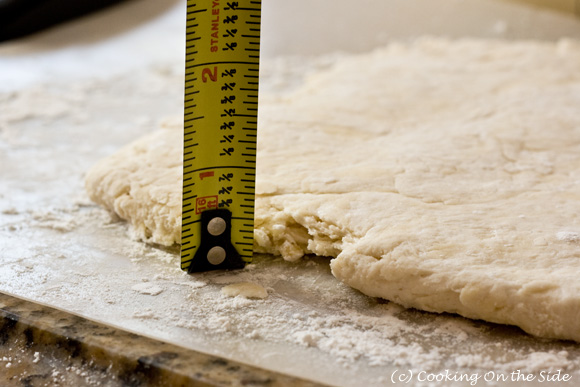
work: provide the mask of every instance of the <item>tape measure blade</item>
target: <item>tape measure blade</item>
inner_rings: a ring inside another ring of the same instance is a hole
[[[185,98],[183,159],[184,163],[182,222],[182,251],[181,266],[183,270],[188,270],[202,243],[203,227],[202,212],[214,210],[228,210],[231,214],[231,242],[243,262],[251,262],[253,246],[255,177],[257,134],[261,1],[188,1],[187,9]]]

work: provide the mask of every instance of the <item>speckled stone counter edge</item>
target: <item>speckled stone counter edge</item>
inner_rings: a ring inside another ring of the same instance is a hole
[[[12,296],[0,293],[0,346],[10,342],[24,342],[24,348],[31,348],[35,351],[50,350],[53,356],[79,360],[95,372],[103,372],[117,380],[123,385],[142,386],[321,386],[315,383],[231,361],[226,359],[197,352],[100,324],[75,315]]]

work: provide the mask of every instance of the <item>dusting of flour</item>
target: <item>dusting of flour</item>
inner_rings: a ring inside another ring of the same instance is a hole
[[[222,294],[229,297],[238,297],[260,299],[264,299],[268,297],[268,293],[266,289],[259,285],[254,283],[248,282],[242,282],[240,283],[235,283],[224,287],[221,291]]]

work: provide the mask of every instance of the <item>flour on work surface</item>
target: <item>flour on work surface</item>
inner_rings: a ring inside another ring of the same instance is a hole
[[[266,95],[261,99],[257,180],[255,250],[296,260],[308,253],[332,257],[332,272],[338,279],[364,293],[427,311],[456,313],[467,317],[517,326],[536,336],[580,340],[580,259],[580,222],[577,216],[580,204],[580,43],[568,40],[553,43],[423,38],[411,44],[393,44],[368,54],[346,57],[309,77],[299,89],[274,97]],[[87,175],[86,186],[92,199],[130,221],[137,236],[144,240],[169,246],[180,241],[182,133],[177,124],[168,126],[133,143],[96,165]],[[324,343],[321,338],[306,331],[294,337],[303,344]]]
[[[146,282],[147,283],[143,283],[137,284],[131,287],[131,289],[140,293],[143,294],[155,296],[163,292],[163,289],[155,284],[151,284]]]
[[[268,297],[268,293],[265,288],[257,284],[249,282],[242,282],[229,285],[222,288],[221,293],[226,296],[231,297],[235,297],[240,296],[245,298],[264,299]]]
[[[308,257],[308,265],[299,265],[260,255],[252,267],[235,273],[211,272],[198,274],[191,280],[207,282],[207,286],[190,293],[183,304],[170,306],[163,311],[157,310],[153,314],[165,324],[205,332],[211,332],[212,339],[228,341],[238,337],[274,344],[280,343],[291,353],[293,345],[318,350],[330,355],[344,367],[355,367],[361,359],[374,367],[394,366],[433,371],[449,368],[477,371],[483,369],[506,373],[518,369],[529,372],[572,370],[579,366],[573,343],[543,342],[522,334],[515,328],[503,326],[493,328],[486,324],[448,315],[432,315],[405,309],[398,305],[369,298],[335,281],[329,272],[326,259]],[[251,299],[216,296],[215,291],[241,282],[258,283],[271,290],[268,299]],[[490,328],[503,339],[497,340],[490,335]],[[151,319],[151,314],[144,313],[142,320]]]

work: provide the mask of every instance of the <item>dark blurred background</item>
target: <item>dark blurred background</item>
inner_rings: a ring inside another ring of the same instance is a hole
[[[108,7],[121,2],[131,0],[0,0],[0,42],[25,36],[42,30],[62,22]]]

